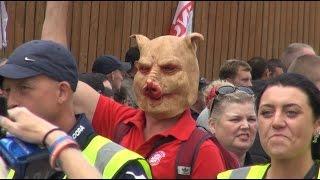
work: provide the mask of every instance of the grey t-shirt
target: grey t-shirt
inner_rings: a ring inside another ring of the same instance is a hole
[[[132,107],[136,108],[138,107],[136,101],[136,99],[133,88],[133,80],[129,77],[125,77],[122,83],[122,87],[126,89],[127,91],[127,95],[128,105]]]
[[[209,127],[209,123],[208,118],[209,120],[210,114],[209,109],[206,107],[199,115],[196,122],[198,127],[199,126],[200,126],[206,129],[207,130],[211,129]]]

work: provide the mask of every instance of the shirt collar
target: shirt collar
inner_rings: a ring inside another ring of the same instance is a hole
[[[195,120],[192,118],[190,109],[186,109],[182,114],[180,118],[174,126],[168,129],[161,133],[156,134],[158,135],[163,136],[172,136],[179,140],[184,141],[188,139],[196,126]],[[131,123],[135,126],[142,132],[145,127],[145,113],[141,110],[139,110],[138,113],[131,118],[124,121],[122,121],[126,124]]]

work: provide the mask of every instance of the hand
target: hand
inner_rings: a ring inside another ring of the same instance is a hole
[[[4,128],[9,132],[18,138],[24,141],[26,141],[32,143],[38,144],[42,143],[42,140],[45,134],[50,130],[54,128],[56,128],[56,126],[37,116],[32,113],[27,109],[24,107],[16,107],[7,111],[10,119],[9,119],[5,117],[1,116],[0,121],[0,126]]]
[[[5,163],[1,157],[0,158],[0,177],[1,179],[5,179],[7,176],[7,172],[8,174],[7,169],[7,168]]]

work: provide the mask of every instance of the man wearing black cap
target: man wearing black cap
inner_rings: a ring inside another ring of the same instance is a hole
[[[21,106],[25,107],[33,113],[53,124],[69,134],[78,143],[83,154],[89,161],[91,165],[95,165],[104,178],[125,178],[146,177],[150,178],[151,174],[148,164],[141,156],[120,146],[101,136],[96,135],[84,114],[74,115],[73,102],[73,94],[76,89],[78,80],[78,73],[76,63],[71,53],[61,45],[51,41],[35,40],[24,44],[15,49],[8,59],[7,63],[0,68],[0,74],[8,104],[8,108],[12,108]],[[55,171],[50,168],[40,169],[44,167],[39,167],[35,170],[38,177],[47,178],[48,173],[50,178],[62,178],[64,174],[60,172]],[[26,178],[16,171],[13,177]],[[33,178],[32,174],[29,178]]]
[[[105,56],[101,56],[96,59],[93,65],[92,70],[93,73],[99,73],[104,74],[107,76],[107,80],[111,83],[112,89],[115,91],[119,91],[121,87],[121,84],[123,80],[123,77],[122,72],[126,72],[131,69],[131,67],[130,63],[120,61],[119,59],[114,56],[108,55],[103,55]]]

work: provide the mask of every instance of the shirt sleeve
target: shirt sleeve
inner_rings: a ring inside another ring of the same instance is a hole
[[[198,156],[193,168],[192,179],[208,179],[206,178],[212,179],[216,179],[218,174],[226,170],[219,148],[210,140],[206,140],[201,146],[199,151]]]
[[[131,161],[126,165],[117,173],[113,179],[147,179],[147,176],[143,168],[138,162],[135,161]]]
[[[137,111],[136,109],[120,104],[107,97],[100,95],[100,97],[96,108],[95,111],[92,122],[93,127],[98,134],[108,138],[111,139],[116,126],[120,121],[127,119],[133,116]]]

